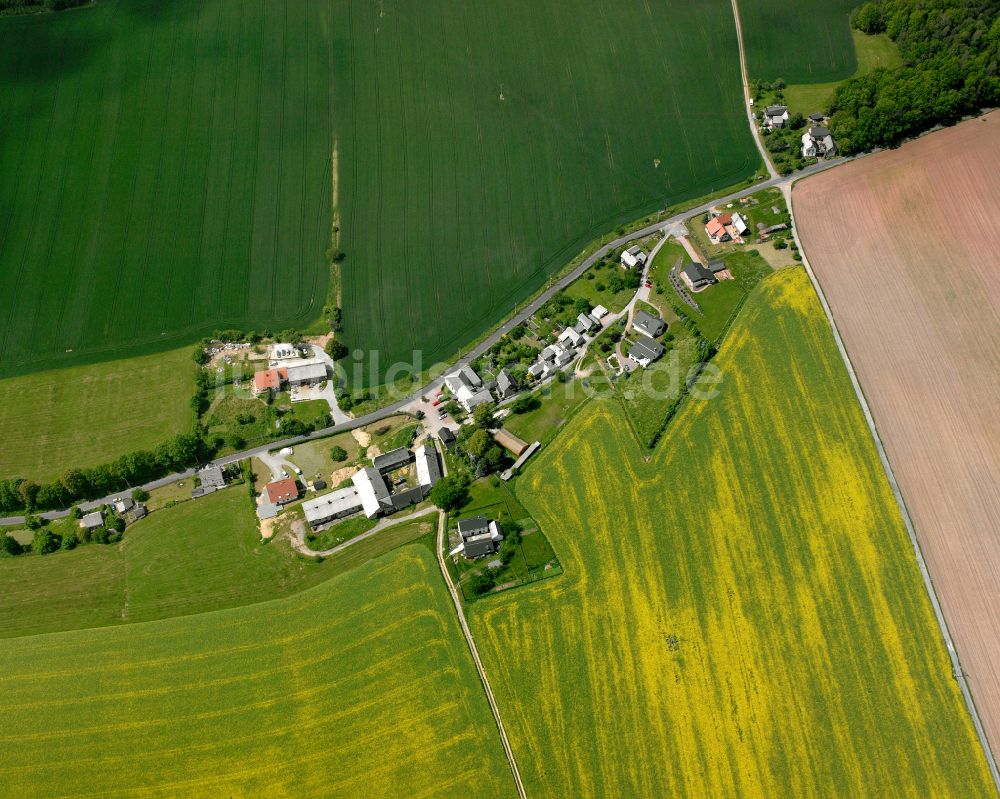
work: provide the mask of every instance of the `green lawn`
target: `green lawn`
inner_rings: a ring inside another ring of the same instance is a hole
[[[713,342],[718,340],[724,332],[735,311],[746,297],[746,290],[735,280],[725,280],[693,295],[701,310],[701,314],[691,313],[705,338]]]
[[[672,340],[663,339],[667,352],[659,359],[646,368],[638,368],[617,384],[618,394],[632,422],[639,441],[645,446],[656,439],[671,410],[679,400],[693,368],[698,359],[697,343],[694,335],[679,323],[669,328],[667,336],[672,336]],[[623,345],[623,353],[629,349]]]
[[[377,522],[362,515],[340,521],[315,535],[311,534],[307,535],[307,544],[312,550],[321,551],[331,548],[371,530]]]
[[[885,34],[869,35],[851,30],[857,57],[857,70],[852,77],[865,74],[877,68],[893,68],[901,65],[902,61],[897,45]],[[791,113],[800,112],[805,116],[817,112],[825,112],[829,107],[834,91],[842,81],[798,84],[788,85],[784,91],[784,101]]]
[[[0,18],[0,175],[0,207],[5,208],[0,226],[0,377],[54,366],[162,350],[224,327],[274,328],[306,324],[320,314],[330,270],[324,254],[331,237],[332,56],[343,10],[332,3],[285,0],[253,4],[205,0],[103,0],[92,7],[64,13]]]
[[[803,269],[775,272],[754,291],[715,362],[724,378],[715,397],[687,401],[651,456],[639,449],[617,402],[591,401],[518,478],[516,494],[554,546],[565,573],[561,577],[485,598],[469,606],[470,623],[493,686],[529,796],[707,797],[996,797],[989,771],[959,689],[900,514],[823,312]]]
[[[793,0],[740,0],[739,9],[749,78],[771,81],[781,77],[787,83],[814,83],[845,79],[855,71],[857,64],[849,23],[849,12],[860,3],[856,0]]]
[[[540,408],[521,414],[511,414],[503,420],[505,428],[527,442],[540,441],[544,444],[555,435],[577,408],[588,396],[587,389],[576,380],[565,383],[554,382],[534,394],[540,400]]]
[[[421,344],[425,366],[447,356],[507,315],[599,234],[647,213],[737,182],[755,173],[759,164],[742,108],[737,47],[730,5],[724,0],[646,2],[629,0],[610,6],[591,0],[569,5],[524,0],[457,5],[449,0],[412,0],[364,4],[336,2],[338,88],[333,91],[341,170],[339,185],[346,343],[365,350],[378,349],[382,366],[411,357],[415,343]]]
[[[191,431],[195,416],[188,403],[194,390],[195,365],[188,347],[154,355],[62,369],[0,380],[0,428],[3,432],[3,445],[0,449],[0,478],[21,477],[41,483],[55,478],[71,467],[91,467],[140,449],[151,449],[172,436]]]
[[[4,664],[3,793],[12,796],[102,795],[386,797],[472,796],[511,797],[517,795],[494,722],[431,548],[412,544],[292,598],[158,622],[0,641],[0,659]]]

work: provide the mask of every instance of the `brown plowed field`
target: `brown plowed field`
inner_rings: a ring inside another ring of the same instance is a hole
[[[793,191],[793,208],[804,251],[824,290],[865,393],[913,521],[994,752],[1000,751],[1000,111],[802,181]]]

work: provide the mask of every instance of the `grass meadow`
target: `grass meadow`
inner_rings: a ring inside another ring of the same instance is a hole
[[[335,23],[334,6],[320,2],[225,3],[220,0],[103,0],[92,8],[0,20],[0,209],[0,378],[50,367],[165,349],[224,327],[282,328],[315,320],[325,300],[332,218],[331,30]]]
[[[89,467],[108,462],[125,453],[143,449],[152,449],[172,436],[190,431],[196,418],[188,402],[194,390],[195,365],[188,347],[153,355],[57,369],[31,375],[0,379],[0,428],[3,432],[3,445],[0,449],[0,478],[22,477],[40,482],[54,479],[71,467]]]
[[[897,507],[822,311],[801,267],[769,276],[750,297],[715,362],[725,377],[714,400],[689,399],[650,459],[643,456],[617,402],[593,401],[528,467],[517,483],[517,496],[549,537],[566,572],[558,579],[479,601],[470,609],[472,625],[515,750],[528,793],[532,797],[689,797],[716,796],[995,797],[985,760],[961,697]]]
[[[334,111],[338,141],[345,336],[350,346],[380,350],[383,365],[422,345],[425,364],[450,356],[544,283],[594,237],[642,214],[742,181],[760,168],[742,109],[738,53],[731,7],[726,0],[602,3],[591,0],[571,5],[522,0],[499,4],[457,4],[449,0],[405,0],[362,4],[341,0],[336,17]]]
[[[491,714],[430,546],[416,545],[404,547],[294,597],[246,607],[116,628],[75,631],[0,641],[4,703],[0,793],[11,796],[121,795],[136,796],[309,796],[322,797],[395,796],[515,796],[514,786]]]
[[[129,527],[122,541],[116,545],[92,544],[50,554],[0,558],[0,582],[5,600],[0,606],[0,638],[155,620],[246,605],[284,597],[318,584],[432,531],[434,518],[396,525],[320,563],[296,556],[285,539],[261,545],[257,523],[244,487],[240,486],[164,509]]]
[[[781,77],[788,84],[806,84],[842,80],[856,71],[857,63],[849,22],[849,12],[860,3],[855,0],[829,0],[825,2],[814,2],[778,0],[740,0],[739,7],[749,78],[771,81]]]

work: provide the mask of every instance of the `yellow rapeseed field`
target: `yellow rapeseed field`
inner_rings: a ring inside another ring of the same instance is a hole
[[[802,269],[776,273],[754,292],[716,362],[725,376],[716,399],[689,401],[648,463],[614,401],[596,401],[584,409],[520,479],[518,496],[552,540],[566,575],[475,603],[471,617],[531,799],[542,797],[978,797],[995,796],[984,757],[962,701],[901,519],[822,311]]]
[[[344,797],[350,799],[385,797],[509,797],[517,795],[492,717],[431,549],[419,545],[404,547],[289,599],[162,621],[0,640],[0,797],[93,797]]]

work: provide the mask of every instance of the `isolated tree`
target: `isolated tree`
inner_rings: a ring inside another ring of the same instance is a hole
[[[330,338],[324,347],[326,352],[335,362],[347,357],[349,351],[348,347],[335,338]]]
[[[495,578],[491,570],[487,569],[476,574],[469,580],[468,585],[471,592],[474,596],[480,596],[489,592],[495,585]]]
[[[492,443],[492,439],[488,432],[484,429],[480,428],[471,434],[465,444],[466,451],[470,457],[476,460],[481,459]]]
[[[136,502],[144,502],[148,500],[150,495],[148,491],[140,487],[138,487],[133,490],[131,495],[132,499]]]
[[[335,462],[343,462],[347,460],[348,454],[344,448],[338,445],[334,445],[330,451],[330,457]]]

